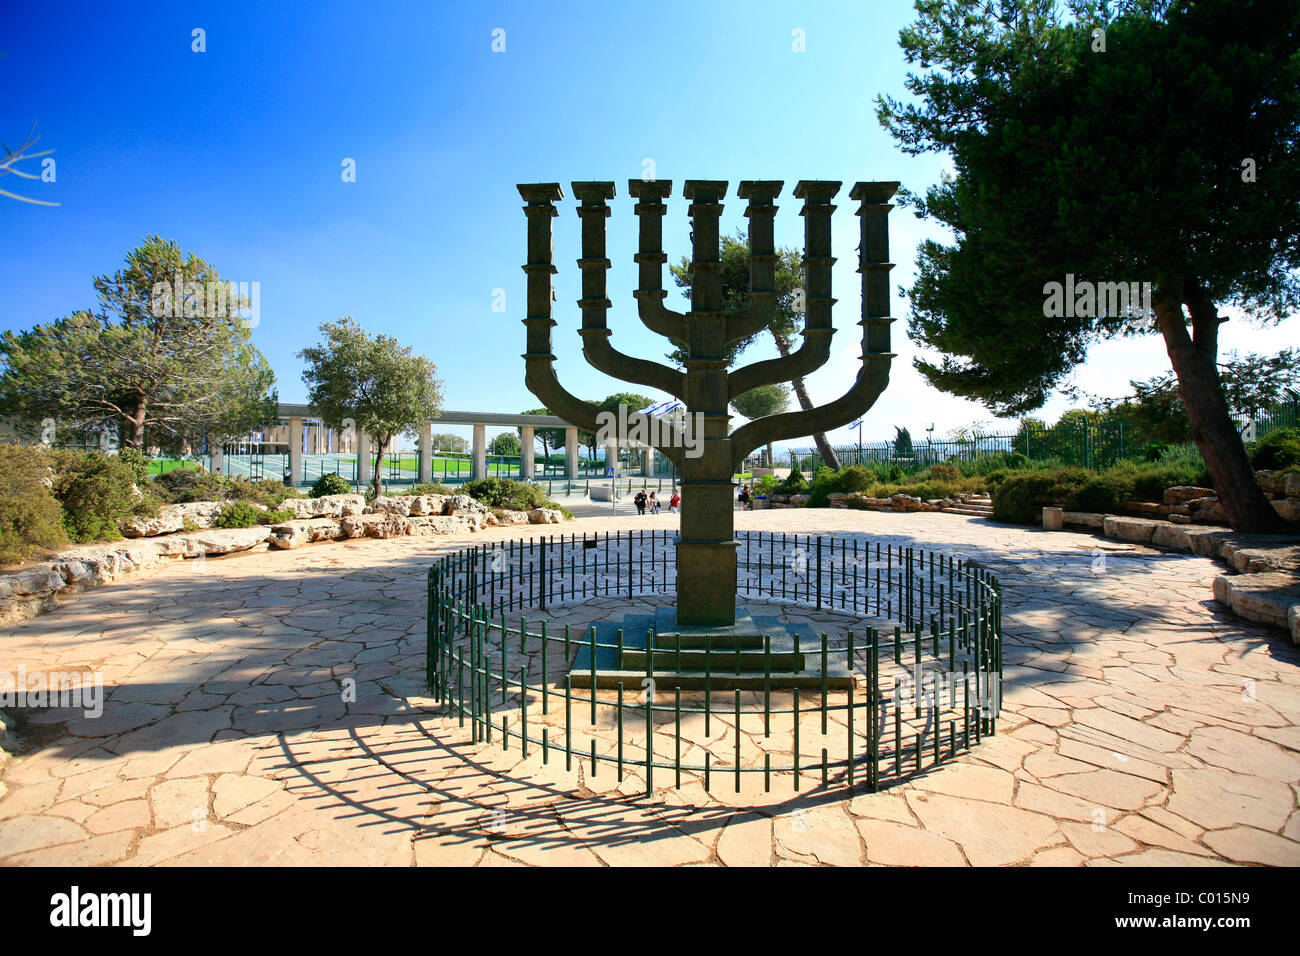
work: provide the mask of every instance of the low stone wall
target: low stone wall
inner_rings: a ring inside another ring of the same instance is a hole
[[[52,609],[75,593],[103,586],[169,559],[195,558],[266,549],[291,549],[313,542],[365,537],[386,538],[407,535],[429,535],[474,532],[493,525],[550,524],[563,522],[561,511],[541,508],[526,512],[504,511],[497,513],[467,495],[378,497],[369,506],[362,495],[345,494],[306,499],[286,499],[281,508],[294,510],[298,518],[269,526],[229,529],[213,527],[225,501],[163,506],[157,518],[139,519],[123,530],[125,541],[69,549],[54,558],[14,572],[0,574],[0,624],[31,618]],[[177,533],[186,520],[193,522],[200,530]]]
[[[972,495],[963,495],[957,498],[944,498],[927,500],[901,493],[886,498],[876,498],[854,492],[848,493],[833,492],[827,496],[830,508],[900,512],[941,511],[946,508],[953,507],[980,496]],[[809,499],[808,495],[778,495],[767,495],[767,507],[774,508],[805,507]]]

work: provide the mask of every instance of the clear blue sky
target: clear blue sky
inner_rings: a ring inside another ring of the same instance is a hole
[[[902,95],[905,71],[896,36],[913,15],[907,0],[798,3],[698,1],[693,3],[233,3],[3,4],[0,21],[0,136],[12,146],[33,122],[57,163],[57,183],[17,183],[19,190],[62,204],[55,209],[0,200],[2,328],[25,328],[95,304],[91,277],[119,268],[126,251],[154,232],[213,262],[225,279],[261,283],[261,315],[252,341],[272,362],[283,401],[305,398],[297,350],[316,340],[319,323],[350,314],[369,330],[390,333],[438,363],[449,408],[514,412],[540,404],[523,386],[525,222],[515,183],[560,180],[614,180],[618,185],[609,230],[612,341],[624,351],[660,359],[667,346],[638,323],[633,299],[636,222],[625,187],[652,158],[659,178],[675,181],[664,243],[673,262],[689,250],[683,179],[784,179],[787,185],[777,223],[778,244],[802,245],[802,220],[790,192],[799,178],[844,180],[836,226],[836,339],[834,360],[808,380],[815,400],[828,401],[846,389],[857,369],[856,222],[847,193],[855,180],[895,179],[920,190],[943,170],[943,157],[908,158],[898,151],[873,117],[876,94]],[[937,431],[992,417],[983,407],[933,391],[911,368],[904,299],[895,297],[896,364],[890,387],[866,419],[865,439],[892,437],[894,424]],[[570,391],[595,399],[625,387],[585,366],[578,349],[577,216],[567,198],[556,221],[558,371]],[[1129,380],[1169,368],[1159,339],[1101,345],[1076,378],[1091,393],[1122,394]],[[936,230],[898,209],[892,214],[894,285],[910,285],[917,241]],[[1223,347],[1270,351],[1300,337],[1294,320],[1264,333],[1229,322]],[[722,221],[728,232],[745,224],[734,187]],[[356,160],[356,183],[341,181],[343,159]],[[194,28],[206,31],[206,53],[191,51]],[[507,312],[491,311],[496,288],[505,289]],[[505,30],[505,53],[491,51],[496,28]],[[792,50],[794,30],[804,31],[806,53]]]

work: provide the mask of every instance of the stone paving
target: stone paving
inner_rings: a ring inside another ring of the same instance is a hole
[[[1208,582],[1222,569],[1208,558],[1165,553],[1079,534],[1010,527],[958,515],[789,510],[737,516],[738,527],[778,531],[854,533],[973,557],[992,568],[1005,585],[1005,698],[998,734],[952,762],[880,793],[762,788],[761,776],[747,777],[739,795],[730,786],[665,788],[646,802],[639,778],[563,771],[563,761],[470,744],[466,733],[439,715],[423,690],[425,571],[433,554],[528,532],[501,528],[463,537],[368,539],[180,564],[93,592],[44,617],[0,629],[0,672],[102,671],[108,701],[98,719],[74,709],[27,713],[24,752],[4,765],[0,814],[0,864],[774,865],[1127,865],[1300,864],[1300,653],[1282,635],[1236,619],[1213,603]],[[565,531],[674,526],[675,516],[585,518]]]

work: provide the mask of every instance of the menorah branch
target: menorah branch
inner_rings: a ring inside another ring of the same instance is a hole
[[[777,442],[845,426],[857,418],[876,401],[888,383],[891,354],[873,354],[864,357],[864,364],[850,390],[833,402],[806,411],[790,412],[762,418],[748,423],[732,433],[733,467],[738,467],[749,453],[760,447]]]

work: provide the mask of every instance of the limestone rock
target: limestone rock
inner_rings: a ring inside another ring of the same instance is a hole
[[[1135,543],[1151,544],[1156,527],[1163,522],[1150,519],[1115,516],[1107,516],[1103,522],[1103,532],[1105,536]]]
[[[327,517],[344,517],[364,514],[366,506],[364,496],[359,494],[341,494],[310,498],[286,499],[281,507],[293,509],[296,518]]]
[[[1183,505],[1193,500],[1205,498],[1214,497],[1216,492],[1212,489],[1195,486],[1174,486],[1165,490],[1163,496],[1164,503],[1170,505]]]
[[[376,514],[352,515],[343,518],[339,523],[341,537],[352,538],[362,537],[389,538],[408,534],[409,519],[398,515],[381,512]]]
[[[1216,578],[1213,585],[1215,598],[1219,603],[1227,605],[1236,613],[1250,620],[1288,630],[1292,628],[1294,607],[1300,604],[1300,579],[1286,572],[1272,571],[1252,574],[1222,575]]]
[[[555,509],[538,508],[527,511],[529,522],[533,524],[560,524],[563,520],[563,516],[561,512]]]
[[[267,528],[262,525],[249,528],[213,529],[173,537],[182,548],[181,552],[184,556],[191,557],[202,555],[219,555],[250,550],[267,543],[269,537]]]
[[[410,502],[409,515],[413,516],[430,515],[442,515],[448,495],[420,495],[418,496],[408,496]]]
[[[323,517],[310,519],[295,520],[272,526],[270,541],[272,547],[280,549],[293,549],[307,543],[323,540],[330,540],[340,536],[340,524],[338,520]]]
[[[1300,523],[1300,501],[1287,498],[1282,498],[1271,502],[1274,509],[1283,520],[1294,523]]]
[[[123,536],[127,538],[148,537],[181,531],[188,520],[198,529],[206,529],[214,527],[221,510],[227,502],[191,502],[187,503],[165,505],[161,507],[157,516],[149,517],[137,517],[123,525],[121,529]]]
[[[410,516],[412,498],[406,496],[396,497],[376,496],[365,509],[366,513],[383,513],[404,516]]]
[[[1103,527],[1105,516],[1097,513],[1077,512],[1065,511],[1063,515],[1063,524],[1098,529]]]

